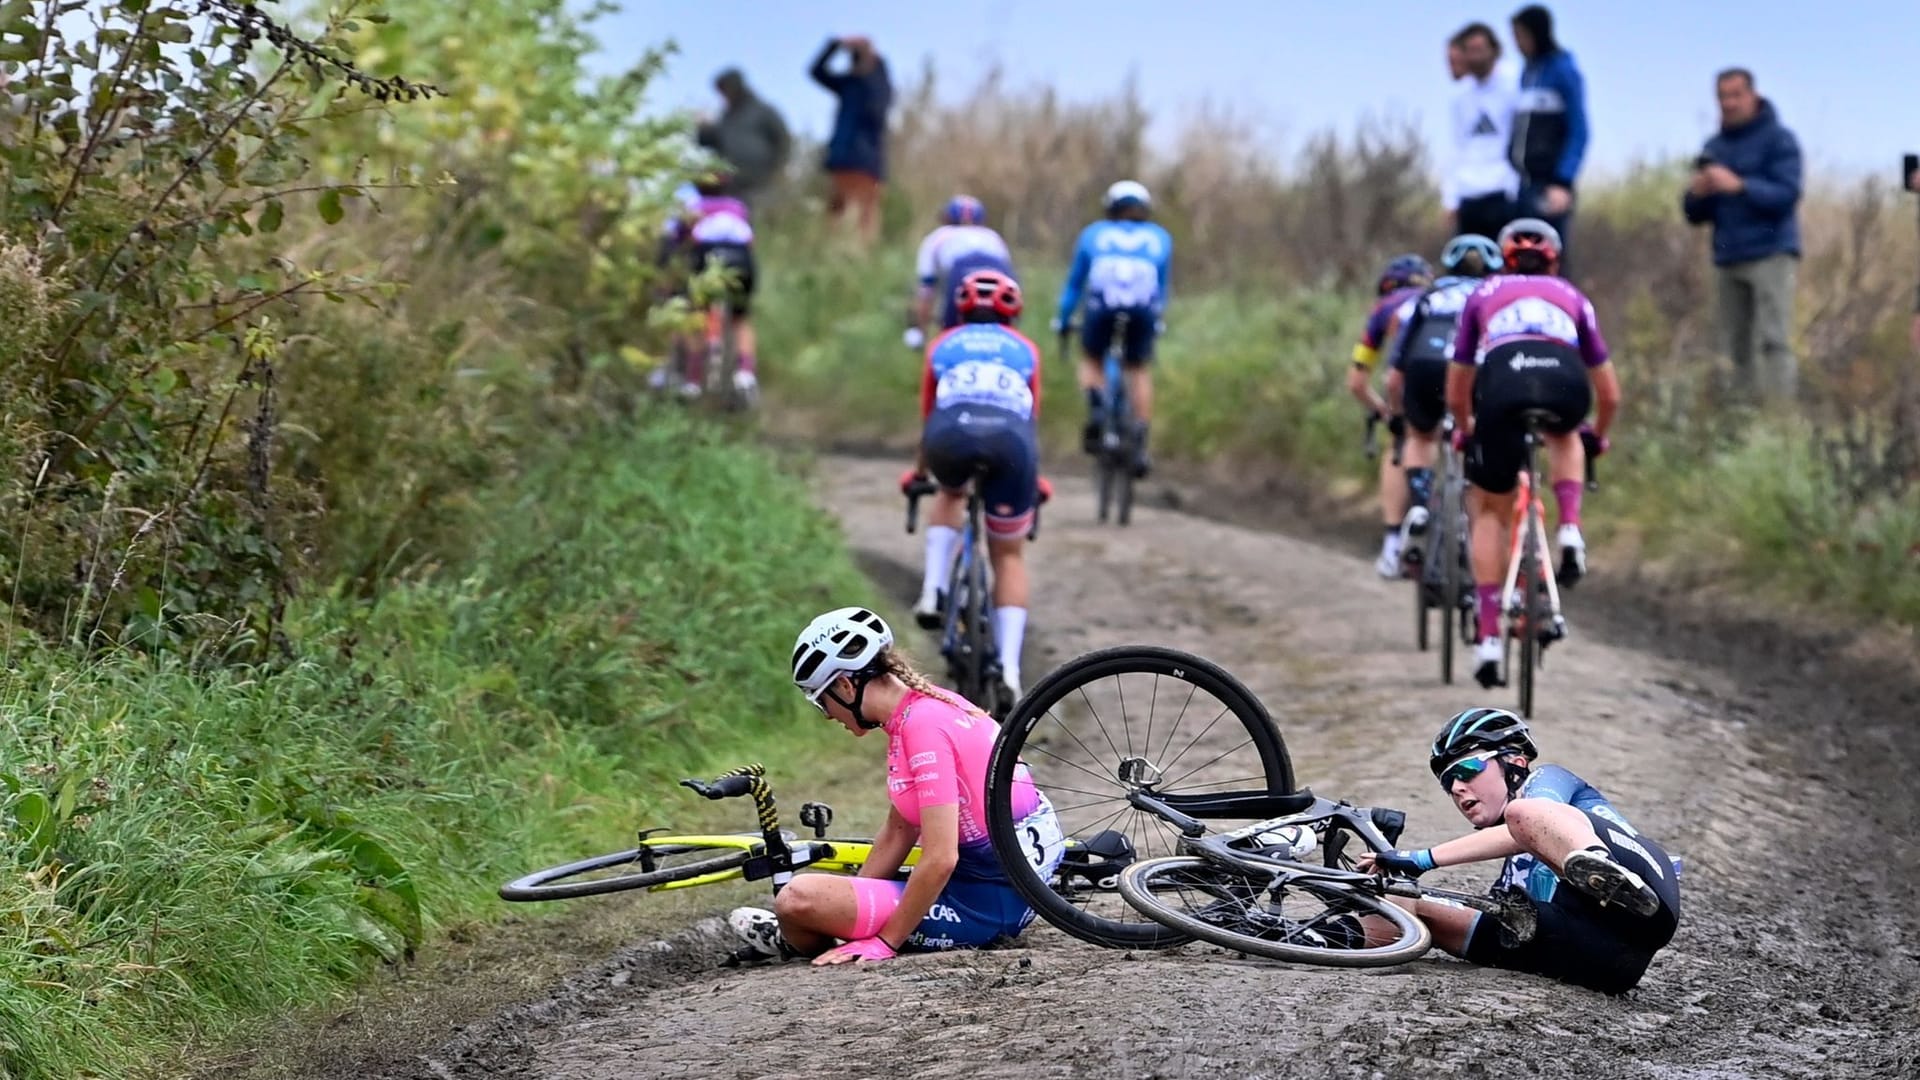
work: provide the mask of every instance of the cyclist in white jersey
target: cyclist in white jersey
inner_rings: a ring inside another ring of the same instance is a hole
[[[917,285],[902,343],[914,351],[923,348],[927,340],[926,332],[936,295],[944,297],[941,314],[941,329],[951,329],[962,322],[953,300],[958,284],[974,271],[993,270],[1017,282],[1008,245],[998,232],[986,225],[986,209],[980,200],[965,194],[953,197],[943,209],[942,223],[923,239],[916,257]]]

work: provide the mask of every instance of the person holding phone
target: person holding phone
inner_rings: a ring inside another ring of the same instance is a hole
[[[1791,402],[1797,391],[1797,362],[1792,343],[1795,286],[1801,246],[1796,209],[1802,193],[1802,154],[1796,138],[1780,121],[1772,103],[1757,94],[1752,72],[1733,67],[1718,74],[1716,87],[1721,116],[1721,130],[1706,142],[1682,201],[1687,222],[1713,226],[1713,258],[1717,269],[1720,316],[1727,351],[1747,393],[1769,403]]]

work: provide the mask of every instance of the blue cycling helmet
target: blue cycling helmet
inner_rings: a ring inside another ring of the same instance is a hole
[[[1471,276],[1483,276],[1499,272],[1503,267],[1503,259],[1499,245],[1487,237],[1476,234],[1463,234],[1454,237],[1446,244],[1441,256],[1441,265],[1446,271]],[[1478,266],[1473,265],[1477,256]]]
[[[943,222],[948,225],[983,225],[986,221],[986,210],[983,203],[975,197],[963,194],[955,196],[947,203],[943,212]]]
[[[1397,256],[1390,260],[1383,269],[1378,280],[1378,292],[1383,295],[1396,289],[1428,284],[1432,278],[1432,267],[1422,256],[1410,253]]]

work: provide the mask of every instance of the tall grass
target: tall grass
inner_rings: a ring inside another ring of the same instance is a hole
[[[22,1079],[127,1074],[170,1041],[215,1036],[244,1017],[306,1001],[383,960],[398,960],[446,922],[500,914],[491,889],[524,869],[616,844],[650,810],[671,806],[672,779],[763,758],[798,772],[835,744],[804,722],[782,666],[797,626],[823,606],[868,597],[832,529],[763,456],[670,417],[609,433],[532,469],[523,484],[481,500],[470,522],[480,535],[472,565],[393,587],[368,603],[343,595],[297,601],[287,618],[300,660],[280,668],[196,667],[192,657],[110,655],[78,668],[63,650],[18,644],[0,684],[0,750],[6,831],[0,834],[0,905],[10,925],[0,940],[0,1075]]]
[[[1405,249],[1435,251],[1443,239],[1416,132],[1388,119],[1347,137],[1315,136],[1291,162],[1263,155],[1255,123],[1217,107],[1187,117],[1174,153],[1156,156],[1139,139],[1146,108],[1130,88],[1103,102],[1067,104],[1044,88],[1011,89],[993,72],[962,102],[942,105],[928,72],[896,132],[891,243],[866,262],[837,253],[800,220],[776,224],[765,242],[761,312],[769,384],[781,405],[829,435],[912,437],[916,362],[896,341],[911,276],[907,257],[944,198],[961,189],[980,195],[1015,247],[1028,297],[1027,332],[1043,337],[1075,231],[1096,215],[1099,190],[1122,175],[1146,179],[1176,243],[1175,291],[1160,352],[1154,443],[1164,455],[1245,477],[1278,470],[1346,490],[1367,471],[1357,452],[1358,416],[1342,385],[1347,355],[1370,300],[1364,285],[1382,258]],[[1798,309],[1803,395],[1797,406],[1757,415],[1719,351],[1708,231],[1687,228],[1678,214],[1685,164],[1654,161],[1584,185],[1575,230],[1573,275],[1598,308],[1628,395],[1614,453],[1602,467],[1610,492],[1590,517],[1698,573],[1737,578],[1769,597],[1920,624],[1920,529],[1911,502],[1920,481],[1920,376],[1904,338],[1916,248],[1911,200],[1873,181],[1845,184],[1816,178],[1800,210],[1805,244]],[[1051,455],[1071,454],[1078,396],[1050,340],[1044,422]]]

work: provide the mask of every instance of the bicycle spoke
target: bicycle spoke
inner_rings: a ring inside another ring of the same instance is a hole
[[[1124,688],[1125,678],[1117,675],[1114,679],[1121,715],[1121,723],[1128,747],[1127,757],[1132,757],[1132,745],[1130,729],[1127,719],[1127,711],[1125,701]]]
[[[1118,759],[1123,757],[1117,746],[1113,741],[1098,713],[1093,707],[1091,702],[1086,693],[1085,685],[1081,685],[1078,690],[1087,707],[1089,712],[1104,738]]]
[[[1127,789],[1116,781],[1052,753],[1043,747],[1029,744],[1026,748],[1029,752],[1044,755],[1061,763],[1102,781],[1113,785],[1115,789],[1124,795]]]
[[[1174,732],[1178,729],[1195,696],[1199,692],[1199,687],[1189,683],[1189,694],[1173,724],[1169,727],[1166,742],[1161,749],[1161,753],[1156,757],[1164,757],[1166,751],[1170,746],[1174,736]],[[1147,747],[1150,756],[1154,756],[1150,742]]]
[[[1151,747],[1151,737],[1154,714],[1157,704],[1157,690],[1160,677],[1159,673],[1155,671],[1150,692],[1150,699],[1146,730],[1142,743],[1142,747],[1150,751]],[[1131,743],[1128,748],[1131,750]]]
[[[1178,755],[1159,768],[1162,773],[1169,771],[1173,765],[1178,763],[1198,742],[1206,736],[1220,720],[1231,713],[1231,708],[1223,706],[1219,714],[1197,735],[1182,750]]]
[[[1252,738],[1248,739],[1224,751],[1212,759],[1190,770],[1178,779],[1166,782],[1166,786],[1170,787],[1175,786],[1188,777],[1217,763],[1227,757],[1252,744]]]

